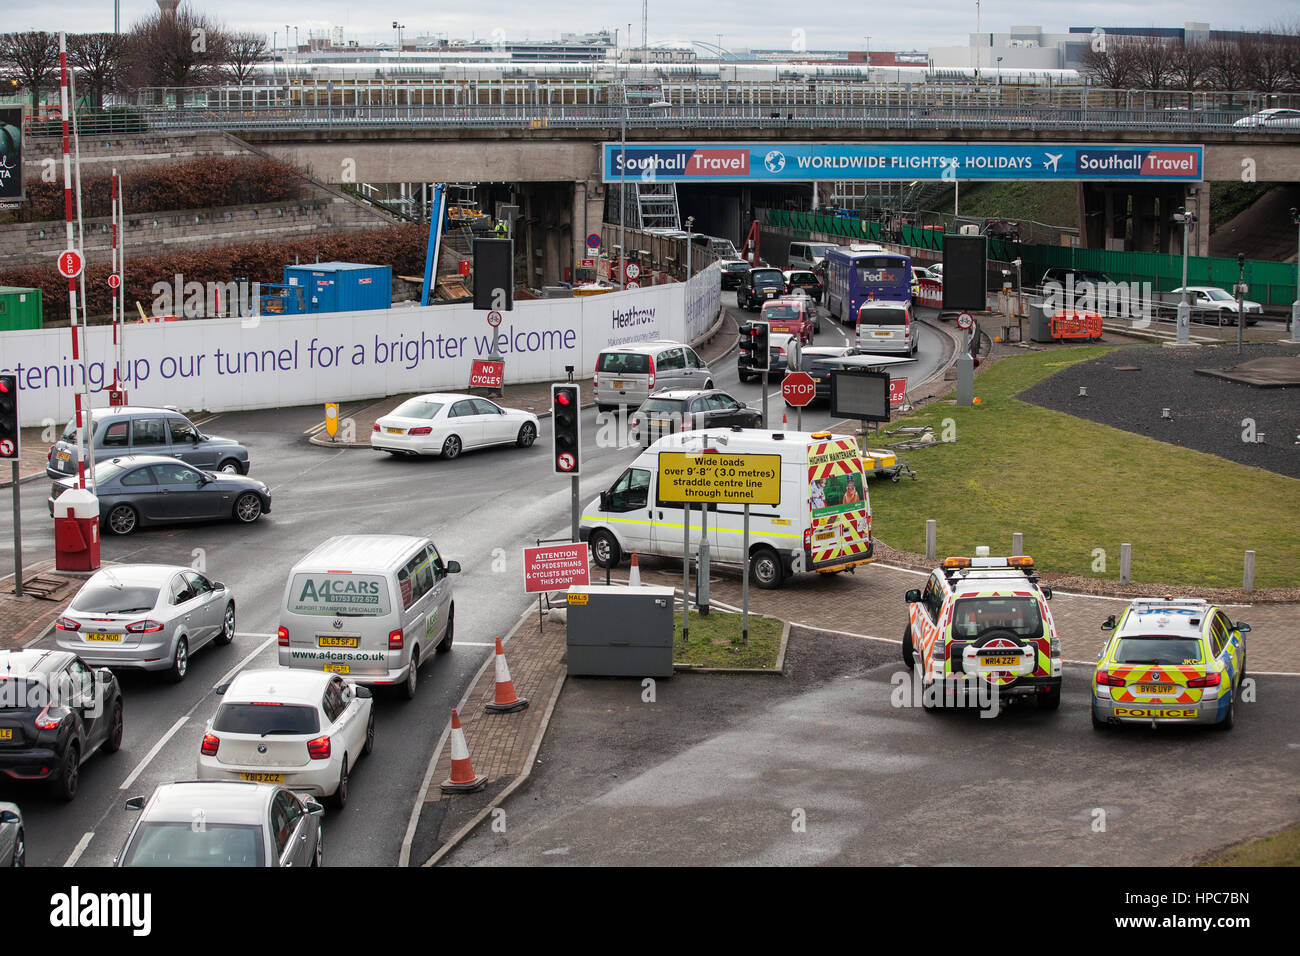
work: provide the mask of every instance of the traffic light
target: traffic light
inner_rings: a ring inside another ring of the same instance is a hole
[[[18,386],[16,374],[0,375],[0,460],[19,460],[19,424],[17,403],[18,397]]]
[[[580,470],[580,391],[578,385],[566,384],[553,384],[551,388],[551,400],[553,433],[552,438],[552,457],[553,471],[558,474],[577,475]]]
[[[765,371],[770,367],[769,339],[770,327],[766,322],[756,322],[751,325],[753,369]]]

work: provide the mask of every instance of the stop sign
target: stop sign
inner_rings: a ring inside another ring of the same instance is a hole
[[[63,277],[73,279],[80,275],[83,268],[83,262],[81,254],[76,249],[68,249],[60,254],[57,262],[58,270]]]
[[[782,385],[782,394],[786,403],[792,406],[803,407],[811,403],[815,396],[816,389],[814,380],[807,373],[801,372],[796,372],[785,375]]]

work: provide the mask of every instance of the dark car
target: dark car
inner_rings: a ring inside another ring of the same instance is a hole
[[[204,434],[184,415],[174,408],[155,408],[135,406],[96,408],[92,414],[95,461],[104,460],[116,455],[165,455],[179,459],[199,468],[233,474],[247,474],[251,468],[248,449],[234,440]],[[77,475],[78,454],[75,418],[48,452],[47,476],[56,479]]]
[[[816,304],[820,304],[824,289],[823,282],[813,270],[791,270],[784,273],[786,284],[786,294],[793,294],[797,288],[803,290]]]
[[[814,401],[829,401],[831,384],[830,372],[841,367],[835,360],[846,357],[862,354],[856,347],[832,346],[815,346],[802,349],[799,370],[808,374],[813,378],[815,385]]]
[[[93,669],[69,651],[31,649],[0,651],[0,772],[15,780],[44,780],[56,797],[70,802],[77,793],[80,767],[97,749],[112,754],[120,749],[123,736],[123,710],[120,687],[108,669]]]
[[[737,289],[741,283],[742,278],[750,269],[749,263],[744,260],[722,260],[720,264],[721,270],[721,286],[722,290]]]
[[[749,428],[760,427],[762,414],[721,390],[672,390],[654,394],[644,402],[630,418],[633,440],[647,447],[662,435],[693,429],[739,426]]]
[[[757,312],[765,300],[779,297],[785,294],[785,281],[782,271],[773,267],[759,267],[749,269],[742,277],[737,293],[737,305],[745,310]]]
[[[249,525],[271,510],[271,493],[263,482],[245,476],[203,471],[171,457],[141,455],[113,458],[96,466],[95,477],[102,527],[115,534],[126,535],[144,525],[182,523],[207,520],[230,519]],[[74,479],[63,479],[54,483],[48,505],[53,516],[55,499],[77,485]]]

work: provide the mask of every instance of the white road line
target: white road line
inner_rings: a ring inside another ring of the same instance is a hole
[[[476,642],[454,641],[453,647],[495,647],[495,642]]]
[[[94,836],[94,830],[84,833],[68,858],[63,865],[66,869],[75,866],[79,858],[92,840]]]
[[[190,712],[179,718],[147,754],[120,786],[120,791],[129,789],[151,761],[161,750],[176,732],[189,720]]]
[[[255,657],[270,644],[271,641],[276,639],[276,635],[270,635],[242,660],[237,664],[213,685],[214,689],[219,686],[233,680],[234,676],[241,670]]]

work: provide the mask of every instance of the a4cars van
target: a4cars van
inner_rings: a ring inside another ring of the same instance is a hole
[[[331,537],[297,563],[289,574],[277,633],[279,665],[336,673],[360,685],[400,685],[408,698],[415,696],[418,666],[434,651],[449,651],[453,642],[455,606],[450,576],[461,571],[457,561],[445,561],[429,538],[383,534],[356,534]]]
[[[668,389],[713,389],[714,380],[710,369],[690,346],[670,341],[654,341],[610,348],[599,353],[593,378],[596,406],[602,410],[624,405],[639,407],[653,392]]]
[[[912,305],[905,301],[870,300],[863,303],[859,310],[857,329],[857,347],[860,352],[874,354],[900,354],[913,355],[918,351],[917,337],[913,324]]]
[[[788,262],[790,269],[812,270],[820,264],[829,250],[836,248],[836,244],[824,242],[792,242],[789,249]]]
[[[862,457],[855,437],[828,433],[775,432],[751,429],[709,431],[709,447],[724,455],[779,454],[781,458],[781,501],[777,506],[751,505],[749,551],[752,580],[761,588],[778,588],[787,575],[800,571],[835,572],[874,561],[870,506]],[[579,524],[580,540],[588,542],[598,565],[609,567],[633,552],[683,558],[684,506],[658,499],[658,457],[660,452],[704,452],[706,432],[697,429],[663,437],[648,448],[598,498],[585,507]],[[721,563],[743,564],[743,508],[739,505],[709,505],[708,535],[711,557]],[[689,552],[696,553],[701,539],[699,505],[692,508]]]

